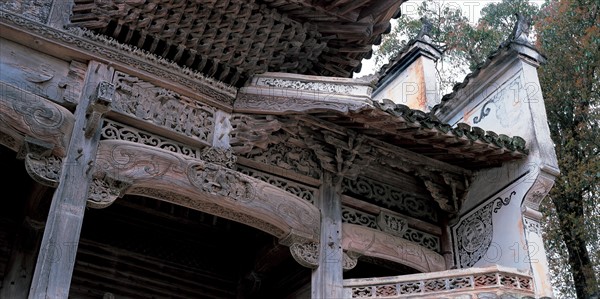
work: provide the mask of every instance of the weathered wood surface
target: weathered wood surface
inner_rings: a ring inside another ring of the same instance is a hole
[[[73,107],[79,99],[80,94],[87,65],[76,61],[70,62],[39,52],[39,48],[30,48],[11,41],[4,38],[0,38],[1,47],[0,70],[0,80],[26,91],[45,98],[66,107]]]
[[[72,113],[66,109],[41,97],[27,91],[0,81],[0,132],[3,133],[0,143],[16,151],[20,149],[25,136],[30,136],[48,143],[54,146],[52,153],[60,157],[65,157],[70,137],[73,130],[75,119]]]
[[[375,257],[399,263],[405,265],[422,272],[428,272],[441,271],[446,269],[444,257],[433,251],[401,238],[393,236],[377,230],[354,224],[342,224],[343,237],[342,246],[344,250],[362,255]]]
[[[339,187],[332,185],[332,181],[331,174],[327,173],[319,192],[319,204],[322,219],[321,224],[321,232],[318,255],[318,268],[313,270],[312,279],[312,298],[326,299],[327,298],[342,298],[343,284],[343,260],[342,239],[341,199],[339,192]]]
[[[87,115],[97,92],[98,84],[102,81],[109,81],[113,73],[113,69],[97,62],[90,62],[86,73],[84,86],[79,103],[75,111],[75,122],[72,135],[68,146],[63,168],[60,177],[60,183],[53,197],[40,251],[36,265],[29,298],[67,298],[75,260],[75,256],[82,224],[91,174],[88,170],[93,165],[100,136],[100,127],[95,128],[94,134],[88,139],[84,135],[87,126],[89,126]]]
[[[303,199],[265,182],[215,164],[183,156],[164,150],[125,141],[105,140],[100,142],[94,176],[99,180],[105,179],[126,182],[130,185],[123,193],[142,195],[174,203],[246,224],[269,233],[279,238],[283,238],[291,234],[310,240],[318,240],[320,218],[318,209]],[[115,196],[108,200],[116,200]]]

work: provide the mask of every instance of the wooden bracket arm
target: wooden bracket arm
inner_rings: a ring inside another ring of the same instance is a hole
[[[87,111],[87,115],[88,121],[85,128],[85,137],[89,138],[96,132],[100,125],[101,117],[111,109],[112,100],[114,96],[116,88],[113,84],[105,81],[101,81],[98,85],[95,95]]]

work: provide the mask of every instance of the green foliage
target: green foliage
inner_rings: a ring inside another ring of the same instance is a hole
[[[598,293],[598,279],[597,274],[600,270],[599,240],[600,218],[600,177],[596,174],[600,173],[600,96],[599,91],[600,83],[600,4],[596,1],[550,1],[543,8],[538,18],[538,47],[548,56],[548,62],[540,71],[540,80],[548,113],[548,122],[556,147],[559,165],[562,172],[550,194],[551,203],[546,203],[546,216],[549,220],[546,231],[546,245],[550,258],[550,265],[560,288],[560,292],[573,297],[573,290],[567,287],[574,286],[578,298],[589,298]],[[572,279],[564,270],[567,260],[570,267]]]
[[[481,17],[476,25],[470,24],[468,19],[458,7],[449,2],[428,0],[423,2],[417,7],[416,16],[400,16],[397,25],[391,33],[384,37],[382,44],[376,52],[376,60],[379,65],[397,54],[407,43],[413,37],[417,34],[422,26],[420,19],[426,17],[433,25],[432,39],[434,44],[444,52],[444,56],[437,66],[443,89],[448,91],[458,80],[462,76],[466,74],[465,65],[472,71],[487,58],[490,53],[497,49],[498,45],[508,37],[516,21],[515,14],[518,12],[530,17],[537,13],[537,6],[529,4],[527,0],[506,0],[496,4],[489,4],[481,10]]]

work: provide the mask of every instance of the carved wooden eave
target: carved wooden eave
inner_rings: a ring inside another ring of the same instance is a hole
[[[388,101],[382,103],[370,101],[371,88],[368,82],[358,79],[343,79],[335,80],[288,74],[271,73],[257,76],[246,86],[240,89],[234,105],[234,112],[270,115],[314,115],[313,119],[323,120],[322,127],[332,131],[340,130],[332,129],[333,125],[409,150],[434,159],[469,169],[477,169],[498,166],[504,162],[524,158],[527,153],[524,140],[518,136],[510,137],[463,124],[453,127],[438,120],[435,116]]]
[[[358,111],[372,106],[370,99],[372,88],[369,82],[358,81],[353,79],[324,77],[320,76],[307,76],[282,73],[266,73],[254,76],[246,86],[241,88],[234,104],[234,111],[238,113],[262,113],[273,114],[312,113],[330,111],[337,111],[341,113],[347,113],[351,111]]]
[[[3,38],[9,39],[34,49],[43,49],[44,53],[68,61],[74,60],[83,61],[94,60],[111,65],[115,70],[124,72],[150,82],[156,85],[179,93],[189,97],[199,97],[205,102],[225,111],[231,111],[233,102],[236,96],[237,90],[229,85],[214,80],[186,67],[182,67],[168,60],[87,30],[79,28],[72,28],[65,30],[54,28],[13,13],[0,9],[0,29]]]
[[[232,84],[238,84],[253,74],[274,71],[343,77],[351,77],[353,71],[359,71],[361,60],[371,54],[371,45],[379,43],[381,34],[390,30],[390,19],[398,15],[401,1],[375,0],[345,1],[312,1],[298,0],[292,1],[256,0],[217,1],[209,0],[172,3],[168,1],[141,1],[124,3],[109,0],[100,2],[76,1],[72,10],[71,25],[91,29],[128,44],[169,59],[181,65],[198,70],[207,75]]]
[[[318,241],[320,217],[318,209],[308,202],[272,185],[216,164],[140,144],[117,140],[102,140],[99,146],[95,165],[93,171],[94,183],[90,188],[91,207],[102,207],[110,205],[116,198],[125,194],[141,195],[167,201],[243,223],[271,234],[280,239],[285,238],[306,241]]]

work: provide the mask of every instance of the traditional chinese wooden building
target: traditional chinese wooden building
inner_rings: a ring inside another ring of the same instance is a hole
[[[375,77],[351,79],[398,14],[402,0],[31,0],[0,3],[0,156],[2,168],[0,211],[0,298],[498,298],[538,298],[552,295],[540,231],[538,207],[558,173],[536,69],[545,59],[529,44],[527,23],[521,21],[509,39],[475,72],[441,99],[433,68],[441,55],[423,31]]]

